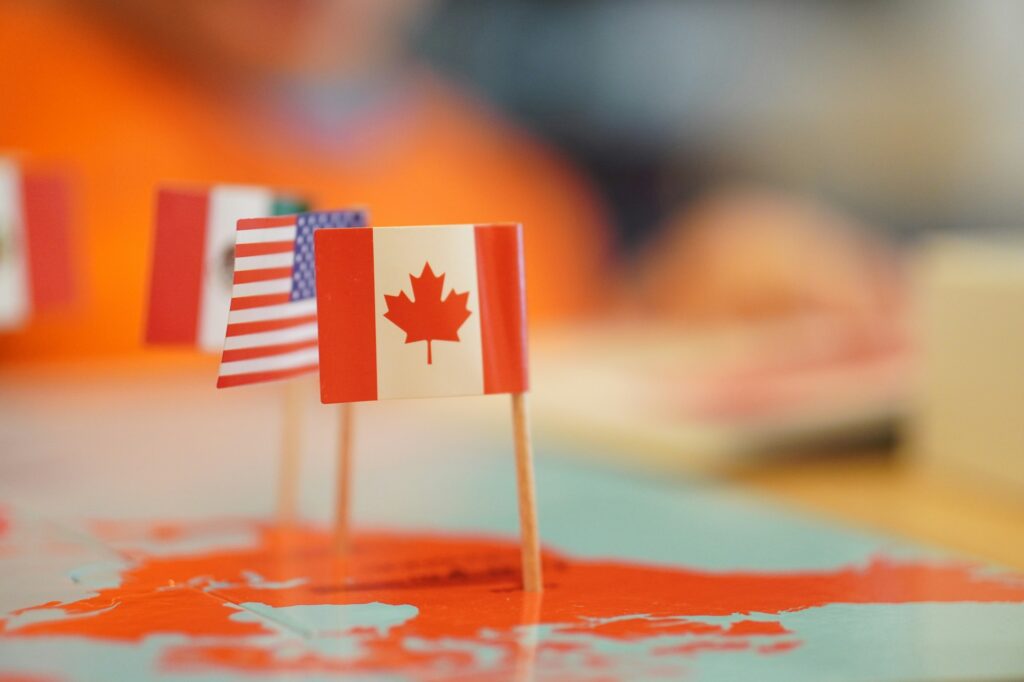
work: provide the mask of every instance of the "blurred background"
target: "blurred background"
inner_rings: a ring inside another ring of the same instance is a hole
[[[675,212],[725,184],[756,183],[818,199],[904,242],[923,231],[1015,223],[1019,206],[1014,178],[1021,170],[1024,144],[1017,122],[1022,105],[1022,49],[1015,31],[1024,10],[1015,2],[767,2],[704,3],[656,1],[500,2],[442,2],[422,33],[425,52],[433,63],[569,153],[600,188],[613,210],[618,245],[625,251],[639,247]]]
[[[318,207],[370,205],[375,225],[524,221],[539,420],[542,427],[644,467],[712,470],[772,462],[754,484],[878,525],[919,524],[904,531],[938,537],[942,518],[879,513],[879,494],[895,506],[918,496],[937,507],[951,493],[903,481],[921,466],[1015,504],[1024,488],[1024,255],[1020,214],[1024,165],[1024,5],[1012,0],[875,2],[599,0],[5,0],[0,6],[0,147],[32,167],[62,174],[68,181],[76,292],[74,305],[35,311],[28,322],[0,333],[0,362],[8,372],[61,361],[168,361],[141,344],[156,188],[167,183],[252,183],[302,192]],[[997,524],[996,543],[1021,520],[1002,508],[977,512]],[[950,542],[980,552],[975,526]],[[822,460],[821,452],[868,452],[867,459]]]

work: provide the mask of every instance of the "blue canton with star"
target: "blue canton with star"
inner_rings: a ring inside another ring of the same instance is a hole
[[[314,298],[316,294],[315,283],[315,268],[313,235],[316,230],[323,228],[365,227],[367,223],[366,211],[360,210],[350,210],[348,211],[330,211],[303,213],[298,215],[296,222],[296,231],[290,300],[297,301]]]

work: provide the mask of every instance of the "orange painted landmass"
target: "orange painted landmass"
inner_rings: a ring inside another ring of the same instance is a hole
[[[441,669],[478,674],[470,649],[440,646],[441,642],[479,642],[499,649],[510,666],[523,659],[523,625],[547,625],[555,635],[529,645],[529,656],[572,658],[575,668],[599,668],[608,660],[597,645],[601,640],[636,642],[662,635],[687,636],[686,642],[654,647],[652,655],[689,657],[705,651],[754,650],[763,654],[782,654],[799,646],[799,634],[764,616],[839,603],[855,604],[925,602],[1024,602],[1024,582],[961,563],[926,563],[876,558],[866,565],[825,571],[781,572],[717,572],[616,561],[579,560],[553,552],[544,553],[545,593],[535,598],[520,592],[518,545],[493,538],[378,532],[359,535],[349,559],[333,553],[329,533],[307,528],[283,530],[259,526],[259,542],[251,548],[210,551],[181,556],[145,556],[123,574],[122,584],[62,607],[69,616],[94,615],[25,625],[0,637],[81,636],[131,642],[156,634],[221,637],[221,642],[179,646],[166,651],[161,664],[176,670],[364,671]],[[287,656],[245,638],[274,632],[256,620],[230,618],[241,612],[225,603],[257,602],[273,607],[328,604],[412,604],[419,610],[417,616],[384,632],[351,629],[344,635],[358,637],[361,650],[357,659],[333,657],[312,652]],[[152,539],[186,537],[172,526],[160,525]],[[440,644],[436,647],[406,647],[409,639]],[[710,617],[758,614],[724,622]]]

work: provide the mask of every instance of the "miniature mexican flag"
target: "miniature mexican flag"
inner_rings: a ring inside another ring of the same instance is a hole
[[[232,290],[236,224],[239,219],[293,213],[306,209],[306,201],[264,187],[220,185],[209,188],[178,189],[160,189],[157,196],[156,217],[145,341],[150,344],[192,346],[209,353],[219,352],[223,344]]]
[[[16,329],[26,324],[32,313],[69,304],[74,298],[75,283],[70,233],[71,209],[70,187],[67,179],[58,174],[25,169],[11,159],[0,157],[0,329]]]

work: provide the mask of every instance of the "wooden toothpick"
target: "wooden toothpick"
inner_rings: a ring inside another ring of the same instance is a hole
[[[541,560],[535,498],[533,462],[525,393],[513,393],[511,397],[515,446],[521,540],[522,568],[524,590],[528,592],[541,592],[543,588]]]
[[[339,552],[346,552],[350,549],[351,537],[350,520],[351,498],[351,467],[353,432],[353,407],[351,403],[341,403],[339,411],[339,438],[337,482],[334,534],[335,549]]]
[[[302,388],[298,379],[283,382],[282,425],[282,435],[280,459],[280,469],[278,479],[277,514],[279,522],[286,524],[294,523],[297,517],[300,454],[301,448]]]

